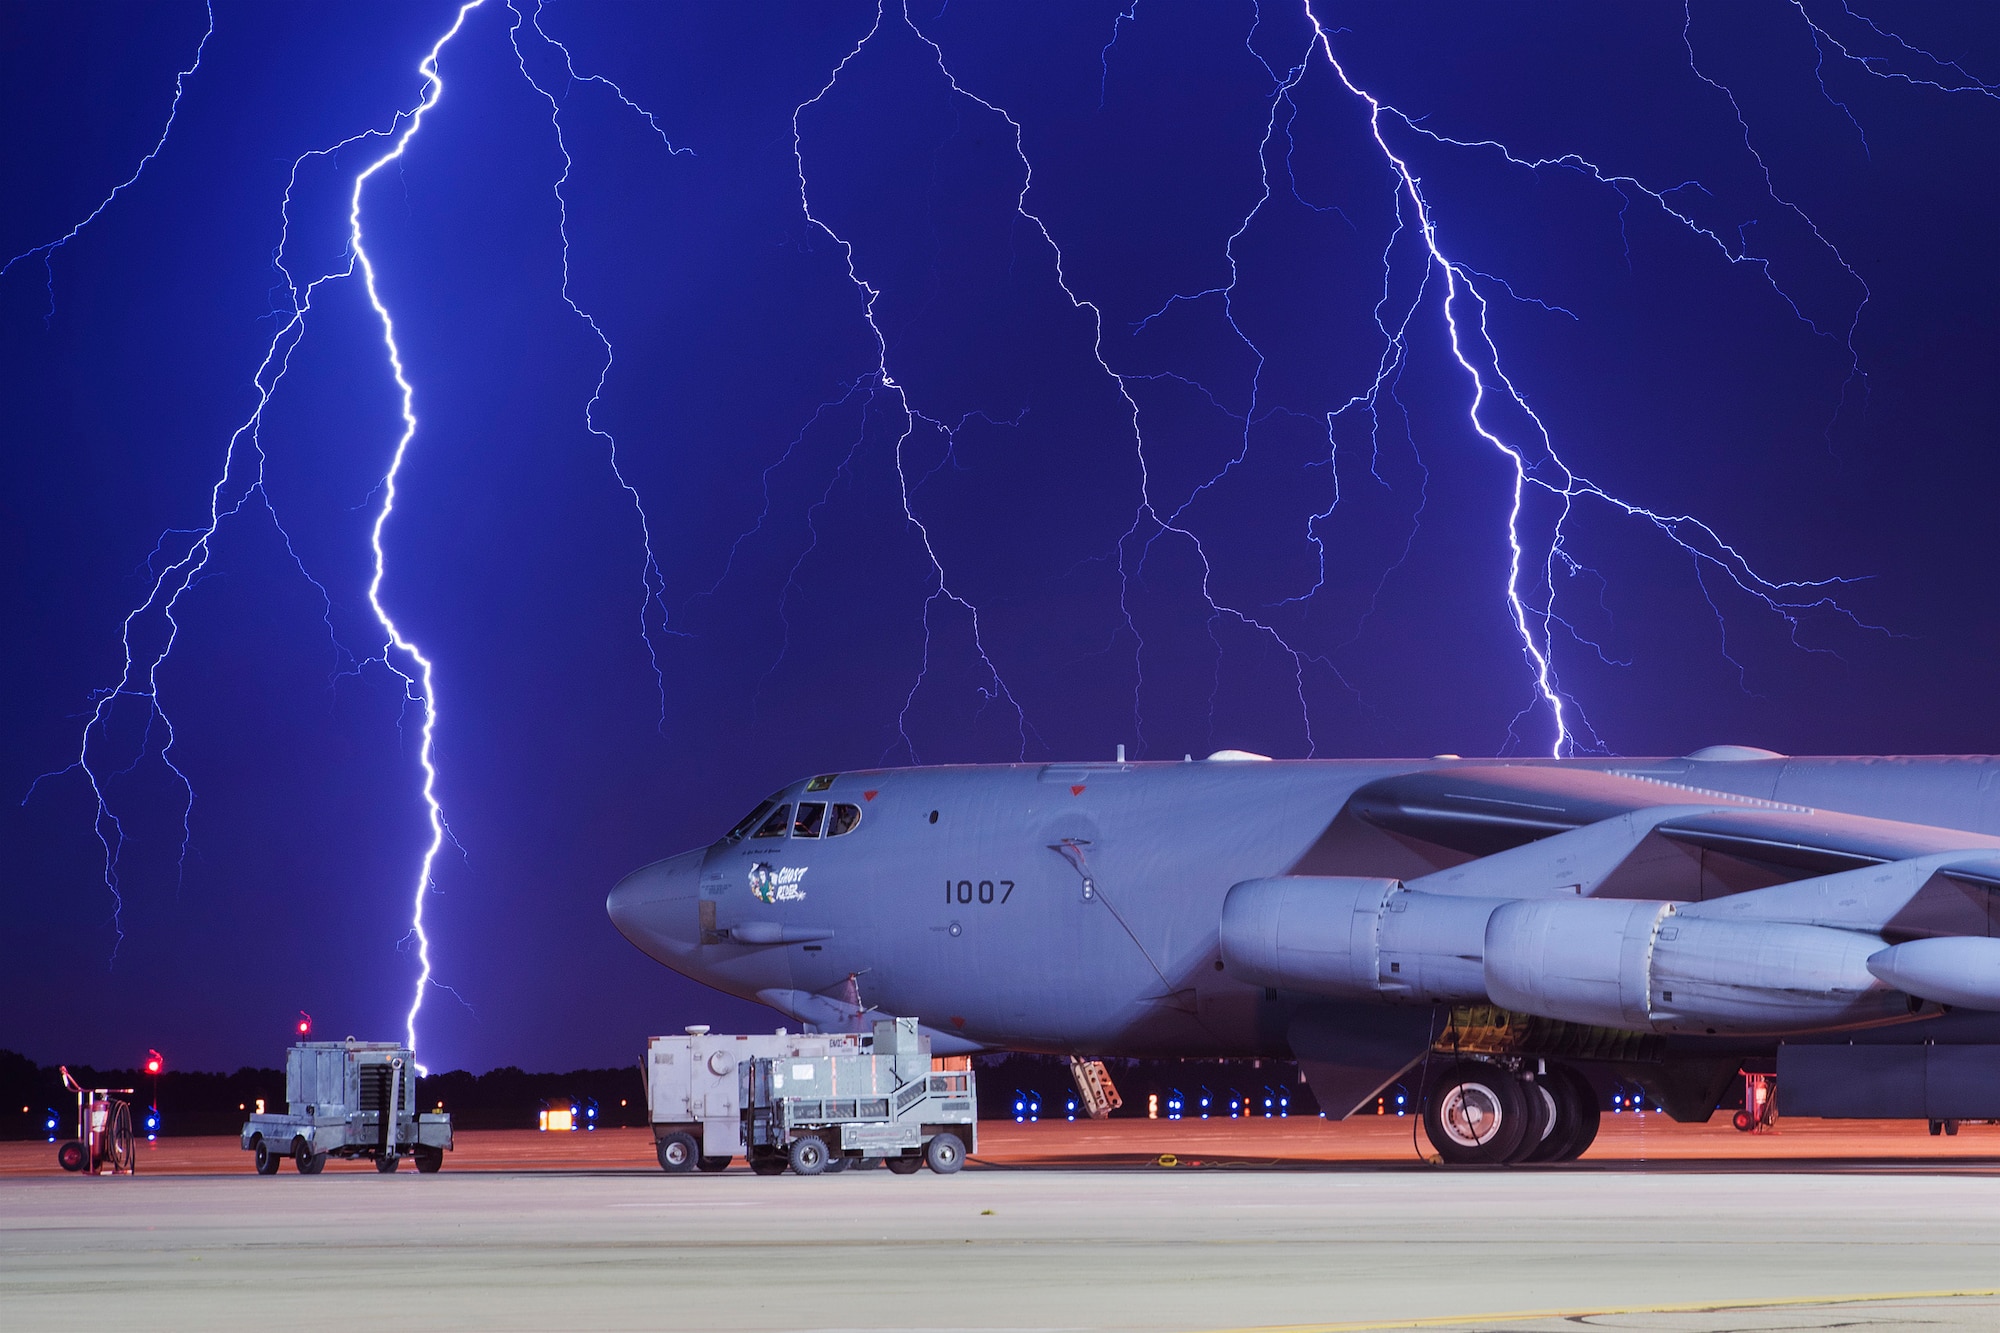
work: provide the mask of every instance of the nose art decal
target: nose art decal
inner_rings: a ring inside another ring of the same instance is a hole
[[[807,867],[774,868],[770,863],[756,863],[749,869],[749,886],[752,893],[759,901],[766,903],[803,900],[806,896],[801,886]]]

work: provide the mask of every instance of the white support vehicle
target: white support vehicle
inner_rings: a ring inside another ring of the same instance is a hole
[[[254,1154],[255,1170],[262,1175],[274,1175],[289,1156],[300,1174],[319,1174],[328,1156],[372,1159],[381,1173],[395,1172],[403,1155],[410,1155],[419,1173],[437,1172],[454,1142],[449,1114],[420,1114],[415,1110],[417,1070],[412,1050],[398,1043],[348,1040],[339,1042],[300,1042],[287,1051],[287,1113],[254,1113],[241,1130],[241,1146]]]
[[[976,1145],[976,1095],[971,1069],[934,1069],[928,1041],[913,1018],[877,1021],[871,1034],[712,1035],[706,1027],[690,1027],[685,1036],[653,1038],[646,1063],[648,1099],[660,1164],[667,1172],[720,1171],[741,1155],[758,1175],[792,1171],[810,1176],[880,1162],[903,1174],[927,1165],[942,1174],[956,1171]]]

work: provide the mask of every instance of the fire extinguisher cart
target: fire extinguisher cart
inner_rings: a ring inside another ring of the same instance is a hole
[[[114,1094],[132,1095],[133,1089],[86,1089],[77,1082],[64,1065],[60,1071],[65,1086],[78,1094],[78,1138],[63,1143],[58,1150],[58,1162],[65,1171],[96,1174],[136,1174],[136,1158],[129,1103]]]

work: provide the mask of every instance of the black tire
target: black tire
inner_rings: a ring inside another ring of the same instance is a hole
[[[413,1164],[418,1172],[426,1174],[435,1173],[440,1170],[443,1163],[444,1152],[441,1147],[418,1145],[412,1149]]]
[[[847,1171],[853,1161],[840,1152],[833,1152],[826,1164],[826,1174],[835,1174]]]
[[[326,1159],[326,1153],[314,1154],[304,1139],[300,1137],[294,1139],[291,1156],[299,1175],[317,1175],[323,1170]]]
[[[684,1174],[695,1170],[700,1157],[699,1145],[693,1136],[683,1131],[677,1131],[661,1136],[656,1143],[656,1155],[662,1170],[674,1174]]]
[[[1575,1120],[1564,1105],[1568,1091],[1552,1070],[1523,1080],[1524,1097],[1535,1122],[1512,1161],[1523,1163],[1556,1161],[1566,1146]]]
[[[1523,1160],[1532,1162],[1565,1162],[1573,1159],[1595,1134],[1596,1117],[1593,1090],[1587,1081],[1571,1067],[1551,1064],[1544,1073],[1537,1076],[1533,1084],[1553,1101],[1555,1118],[1551,1129],[1534,1152]]]
[[[253,1145],[253,1160],[256,1173],[263,1176],[276,1175],[283,1160],[282,1155],[272,1151],[269,1145],[260,1136]]]
[[[899,1175],[913,1175],[925,1165],[925,1158],[917,1153],[906,1156],[885,1157],[884,1162],[890,1172]]]
[[[58,1163],[64,1171],[73,1173],[82,1172],[87,1164],[87,1151],[80,1141],[67,1141],[60,1145],[58,1151]]]
[[[788,1154],[789,1165],[792,1171],[801,1176],[818,1176],[827,1170],[831,1154],[824,1140],[815,1134],[805,1134],[793,1139]]]
[[[773,1176],[783,1173],[789,1165],[788,1158],[781,1154],[768,1152],[750,1157],[748,1163],[754,1174],[761,1176]]]
[[[1562,1156],[1553,1160],[1573,1161],[1581,1157],[1592,1145],[1599,1131],[1602,1113],[1596,1089],[1581,1072],[1572,1066],[1560,1065],[1551,1068],[1570,1088],[1578,1117],[1575,1131]]]
[[[1521,1144],[1531,1120],[1521,1082],[1501,1066],[1479,1061],[1463,1060],[1444,1067],[1432,1078],[1424,1103],[1423,1119],[1426,1133],[1442,1161],[1452,1165],[1499,1165],[1508,1162]]]
[[[385,1174],[395,1173],[400,1165],[400,1156],[392,1154],[387,1154],[376,1157],[376,1168],[378,1173]]]
[[[1731,1123],[1737,1131],[1747,1133],[1753,1131],[1756,1126],[1753,1114],[1748,1109],[1742,1109],[1734,1113]]]
[[[702,1172],[713,1173],[726,1171],[733,1161],[731,1156],[700,1156],[697,1161],[697,1169]]]
[[[949,1131],[942,1131],[931,1138],[924,1146],[924,1162],[933,1171],[939,1174],[953,1174],[961,1169],[965,1158],[965,1148],[962,1140]]]

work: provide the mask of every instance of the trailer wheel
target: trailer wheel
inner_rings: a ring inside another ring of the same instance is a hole
[[[656,1145],[656,1154],[661,1167],[665,1172],[678,1174],[695,1170],[699,1156],[699,1146],[691,1135],[685,1132],[675,1131],[659,1138]]]
[[[913,1175],[925,1165],[925,1158],[920,1154],[912,1154],[907,1156],[888,1157],[884,1159],[885,1164],[892,1173],[899,1175]]]
[[[67,1141],[58,1148],[58,1163],[65,1172],[80,1172],[85,1169],[87,1154],[84,1145],[77,1141]]]
[[[705,1156],[698,1157],[697,1164],[698,1171],[711,1173],[726,1171],[734,1159],[730,1156]]]
[[[396,1172],[400,1164],[400,1157],[392,1154],[378,1156],[376,1160],[376,1170],[382,1174],[390,1174]]]
[[[272,1151],[268,1143],[260,1137],[255,1142],[253,1148],[253,1157],[256,1174],[266,1176],[277,1174],[283,1159],[282,1155]]]
[[[789,1152],[789,1164],[793,1172],[802,1176],[814,1176],[824,1173],[828,1168],[829,1152],[824,1140],[814,1134],[804,1134],[793,1140]]]
[[[412,1150],[413,1164],[419,1173],[435,1173],[442,1167],[444,1154],[442,1148],[423,1145],[417,1145]]]
[[[326,1159],[326,1153],[315,1154],[302,1136],[294,1139],[291,1153],[297,1172],[302,1175],[317,1175],[323,1170]]]
[[[789,1165],[788,1158],[782,1154],[766,1153],[750,1157],[749,1165],[754,1174],[762,1176],[772,1176],[783,1173]]]
[[[939,1132],[926,1143],[924,1150],[924,1162],[937,1174],[951,1174],[957,1172],[963,1164],[965,1153],[963,1142],[954,1134],[949,1132]]]

